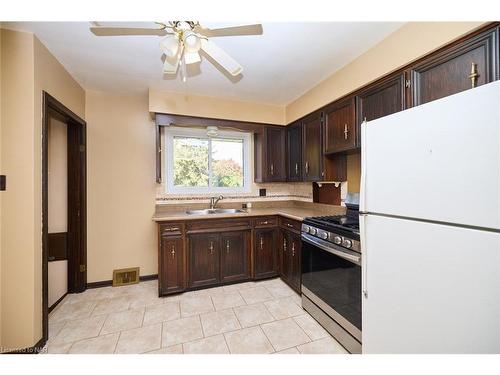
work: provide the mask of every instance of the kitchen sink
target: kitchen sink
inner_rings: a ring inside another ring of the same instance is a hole
[[[187,210],[186,213],[190,215],[200,215],[219,214],[227,214],[238,213],[242,213],[246,212],[246,210],[240,209],[203,209],[199,210]]]

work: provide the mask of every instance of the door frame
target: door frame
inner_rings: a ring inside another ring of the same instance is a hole
[[[50,118],[55,115],[63,119],[67,126],[68,194],[68,292],[78,293],[86,290],[87,276],[87,239],[86,216],[87,212],[86,203],[86,122],[47,92],[42,91],[42,232],[42,328],[43,334],[42,339],[44,344],[48,339],[48,210],[48,143]]]

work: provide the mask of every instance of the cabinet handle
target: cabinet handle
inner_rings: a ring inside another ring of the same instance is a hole
[[[271,175],[274,175],[274,165],[272,162],[270,166],[270,171]]]
[[[260,249],[263,250],[264,241],[263,236],[260,236]]]
[[[348,136],[349,132],[347,123],[345,124],[344,125],[344,139],[347,140],[348,138]]]
[[[287,250],[287,246],[286,239],[283,239],[283,251],[286,252]]]
[[[295,163],[295,173],[298,177],[298,163]]]
[[[228,239],[226,242],[226,250],[227,254],[229,254],[230,248],[230,242]]]
[[[213,241],[210,241],[210,247],[209,245],[210,254],[213,254]]]
[[[305,174],[308,175],[309,169],[309,165],[307,161],[305,163]]]
[[[292,256],[295,256],[295,242],[292,242]]]
[[[167,228],[163,229],[164,234],[166,232],[168,232],[177,231],[181,229],[177,227],[170,227],[172,228]]]
[[[172,258],[175,258],[175,252],[176,254],[175,249],[175,245],[172,245],[172,249],[170,253],[171,253]]]
[[[270,223],[268,221],[264,221],[259,223],[261,224],[259,225],[266,225]]]
[[[289,223],[286,223],[286,226],[290,228],[293,228],[293,225]]]
[[[478,72],[477,71],[477,64],[473,62],[471,64],[471,71],[468,77],[471,81],[471,84],[472,88],[475,88],[477,84],[477,79],[479,76]]]

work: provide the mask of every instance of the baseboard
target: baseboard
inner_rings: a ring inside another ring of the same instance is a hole
[[[87,288],[89,289],[105,287],[112,286],[112,280],[106,280],[102,281],[87,283]],[[145,281],[156,280],[158,277],[157,273],[152,275],[148,275],[140,276],[139,279],[141,281]]]
[[[49,313],[56,308],[58,304],[67,296],[68,292],[66,292],[63,296],[58,299],[53,305],[48,308],[48,313]]]
[[[46,339],[42,337],[34,346],[26,348],[19,349],[13,350],[15,351],[3,352],[2,350],[2,354],[39,354],[42,350],[46,343]]]

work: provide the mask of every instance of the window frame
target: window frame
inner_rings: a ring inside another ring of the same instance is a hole
[[[166,147],[165,158],[166,180],[165,187],[166,193],[173,194],[205,194],[224,193],[228,194],[251,193],[251,184],[252,178],[250,164],[251,143],[252,135],[251,133],[233,131],[219,130],[217,136],[213,137],[208,137],[206,129],[185,128],[175,127],[168,127],[165,132],[165,149]],[[186,187],[174,186],[174,176],[173,159],[174,155],[173,144],[174,137],[191,137],[209,140],[209,151],[208,155],[209,161],[209,165],[211,164],[212,154],[211,139],[237,139],[243,141],[243,187],[214,187],[210,186],[212,176],[212,172],[209,168],[209,187]]]

